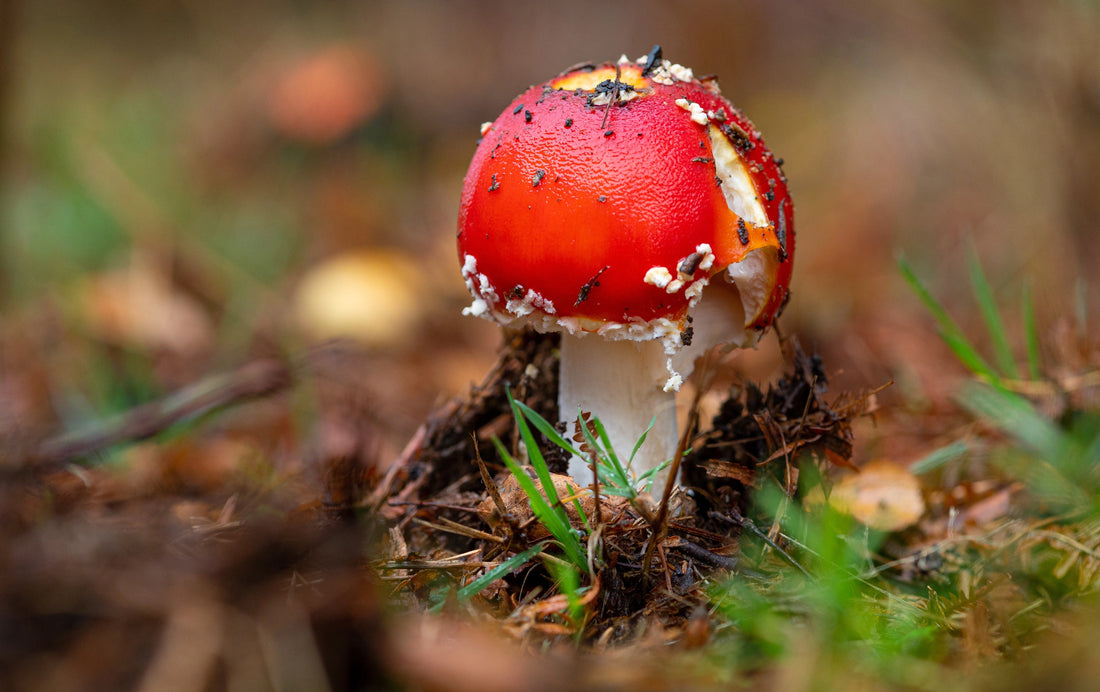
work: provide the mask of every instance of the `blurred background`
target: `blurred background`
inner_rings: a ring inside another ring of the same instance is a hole
[[[1060,349],[1099,317],[1096,271],[1100,258],[1100,5],[1086,0],[879,3],[868,0],[747,2],[633,0],[629,2],[291,2],[0,0],[0,305],[0,428],[76,429],[257,356],[302,353],[326,337],[351,336],[359,346],[345,373],[375,454],[393,456],[434,406],[484,377],[501,341],[495,325],[459,315],[467,301],[453,245],[462,179],[483,121],[492,120],[516,93],[578,62],[638,57],[660,42],[666,58],[718,76],[724,93],[754,121],[785,166],[797,208],[797,253],[793,297],[780,328],[823,356],[836,388],[875,387],[893,378],[898,384],[883,394],[917,412],[942,405],[963,373],[936,337],[932,322],[899,276],[894,258],[901,252],[973,338],[983,340],[965,269],[972,242],[1008,315],[1017,315],[1022,289],[1031,286],[1048,352]],[[301,431],[321,400],[307,394],[270,413],[267,422],[236,423],[243,448],[270,455]],[[765,381],[783,365],[773,336],[737,362],[747,375]],[[868,432],[856,457],[885,453],[894,443]],[[240,457],[240,445],[218,453]]]

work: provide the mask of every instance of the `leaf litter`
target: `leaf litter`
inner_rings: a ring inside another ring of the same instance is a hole
[[[596,500],[563,476],[566,455],[538,425],[530,429],[558,499],[539,486],[543,501],[559,509],[584,552],[572,562],[494,446],[526,462],[509,393],[536,415],[555,420],[556,336],[521,332],[509,335],[496,366],[467,396],[439,405],[389,467],[381,468],[369,438],[374,419],[362,395],[354,350],[325,347],[293,361],[274,357],[186,389],[163,405],[135,409],[91,433],[40,438],[6,427],[0,506],[0,662],[5,688],[58,687],[70,678],[105,687],[155,686],[186,668],[198,682],[234,679],[250,686],[292,680],[340,689],[381,681],[422,686],[447,679],[451,689],[556,689],[564,682],[557,662],[598,654],[600,662],[568,680],[580,690],[646,682],[711,689],[716,668],[660,659],[638,663],[641,652],[722,647],[731,639],[766,646],[727,595],[742,593],[741,609],[765,596],[764,608],[811,617],[813,600],[799,604],[799,590],[837,578],[819,570],[831,559],[790,518],[819,511],[818,493],[840,510],[867,499],[871,514],[907,514],[874,544],[852,527],[838,533],[850,541],[862,535],[864,564],[846,563],[837,574],[883,596],[891,616],[954,636],[941,660],[962,662],[1018,656],[1039,631],[1074,627],[1058,606],[1092,594],[1100,571],[1100,526],[1067,501],[1060,485],[1044,495],[1014,470],[1018,454],[1002,443],[1014,432],[994,419],[963,424],[962,448],[928,454],[918,470],[890,462],[891,490],[919,479],[924,511],[860,488],[880,489],[874,465],[859,470],[853,452],[855,419],[880,415],[879,390],[829,397],[825,364],[787,340],[785,374],[767,387],[735,381],[710,422],[690,415],[682,462],[684,489],[671,493],[663,520],[657,498],[605,489]],[[1086,416],[1094,390],[1087,374],[1061,376],[1077,385],[1051,392],[1063,417]],[[307,438],[295,434],[286,408],[301,387],[315,388],[318,420]],[[960,458],[983,464],[970,477],[935,486],[935,478]],[[216,424],[173,439],[162,431],[213,411]],[[151,436],[159,440],[121,449],[122,463],[97,463],[111,448]],[[838,637],[865,636],[858,621]],[[540,473],[525,465],[521,472],[537,485]],[[769,487],[784,500],[769,506]],[[768,670],[761,661],[743,670]],[[460,639],[480,644],[453,648]]]
[[[751,489],[775,473],[796,483],[800,459],[851,465],[852,435],[849,416],[826,402],[827,381],[822,362],[791,343],[791,370],[765,391],[752,384],[735,387],[710,426],[696,425],[688,431],[689,451],[683,457],[684,488],[671,492],[667,526],[660,533],[653,564],[648,570],[644,562],[647,545],[658,530],[656,509],[660,500],[643,493],[629,499],[604,490],[598,500],[564,476],[565,455],[543,435],[537,442],[546,454],[556,492],[574,531],[588,538],[587,588],[573,598],[562,590],[542,561],[532,560],[460,606],[505,617],[507,629],[517,635],[563,636],[598,645],[635,641],[646,632],[674,642],[708,602],[707,586],[715,575],[737,569],[738,544],[745,515],[750,513]],[[448,403],[425,425],[418,448],[405,452],[387,497],[373,500],[401,536],[390,544],[392,558],[378,563],[395,596],[423,608],[442,591],[457,587],[504,558],[545,541],[550,534],[533,513],[516,477],[503,467],[490,441],[498,437],[519,457],[518,435],[506,399],[510,390],[548,421],[555,418],[556,336],[525,331],[512,336],[495,369],[465,400]],[[861,414],[870,406],[861,400],[847,405],[847,411]],[[420,563],[402,552],[412,545]],[[582,440],[574,440],[583,452],[588,449]],[[424,588],[426,582],[435,582],[435,590]]]

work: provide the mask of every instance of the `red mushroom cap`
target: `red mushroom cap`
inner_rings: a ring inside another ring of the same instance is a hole
[[[459,219],[458,250],[467,284],[476,301],[467,311],[505,323],[523,319],[544,330],[593,331],[615,338],[651,339],[679,335],[704,286],[728,268],[755,254],[765,261],[747,263],[730,275],[742,291],[746,330],[768,327],[786,302],[794,250],[793,208],[783,173],[753,124],[721,95],[714,80],[698,81],[688,69],[651,57],[647,60],[578,67],[523,93],[491,124],[487,124],[465,179]]]

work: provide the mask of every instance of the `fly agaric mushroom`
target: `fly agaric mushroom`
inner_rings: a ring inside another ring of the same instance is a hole
[[[530,323],[536,330],[561,332],[559,414],[573,433],[579,408],[599,416],[616,450],[630,450],[655,415],[657,422],[633,461],[638,475],[671,459],[677,444],[675,393],[699,356],[714,345],[753,346],[787,301],[794,249],[793,207],[780,165],[749,120],[722,97],[714,78],[696,79],[690,69],[662,59],[659,46],[642,59],[576,67],[521,94],[495,121],[482,125],[482,136],[465,179],[459,218],[458,247],[463,276],[475,301],[463,312],[515,327]],[[586,460],[571,459],[569,473],[583,485],[593,481]]]

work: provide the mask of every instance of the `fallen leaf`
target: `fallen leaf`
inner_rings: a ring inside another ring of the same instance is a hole
[[[180,354],[191,354],[208,349],[214,340],[212,322],[196,300],[177,288],[156,261],[140,252],[134,252],[128,268],[94,277],[81,284],[78,293],[82,315],[88,327],[100,338],[106,341],[140,349],[162,349]]]

